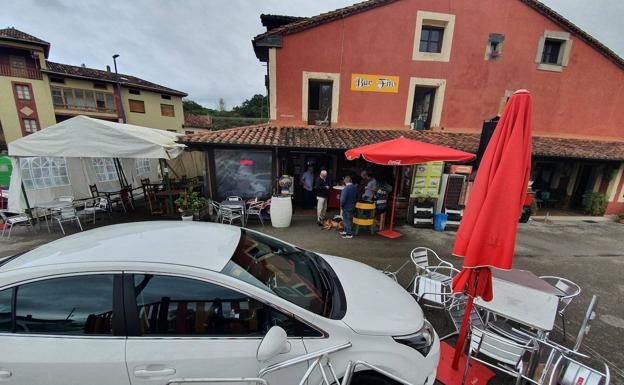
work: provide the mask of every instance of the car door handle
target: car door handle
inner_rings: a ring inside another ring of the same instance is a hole
[[[138,369],[134,371],[135,378],[136,377],[144,378],[151,377],[161,377],[174,375],[177,371],[173,368],[165,368],[163,369],[154,370],[142,369]]]
[[[1,370],[0,371],[0,379],[4,379],[8,378],[12,376],[12,372],[8,370],[4,369],[3,369]]]

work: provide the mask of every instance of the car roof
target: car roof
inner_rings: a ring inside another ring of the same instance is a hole
[[[60,264],[99,262],[140,262],[184,265],[216,271],[221,271],[233,254],[239,242],[241,230],[237,227],[212,223],[173,221],[149,221],[106,226],[68,236],[41,246],[7,262],[0,266],[0,271]]]

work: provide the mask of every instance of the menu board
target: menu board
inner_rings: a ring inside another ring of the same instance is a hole
[[[411,198],[437,198],[439,194],[440,183],[442,174],[444,169],[444,161],[434,161],[425,163],[417,164],[413,177],[411,194],[410,195]]]

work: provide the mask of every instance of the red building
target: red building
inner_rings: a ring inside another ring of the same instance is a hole
[[[557,13],[535,0],[497,0],[432,2],[425,0],[371,0],[309,18],[261,15],[267,32],[253,38],[253,46],[258,59],[268,63],[267,85],[270,97],[270,126],[252,129],[256,136],[245,134],[248,129],[230,130],[226,133],[208,133],[201,138],[203,146],[235,144],[274,148],[274,155],[280,151],[288,159],[287,147],[304,154],[306,148],[341,149],[352,145],[329,139],[330,147],[311,144],[296,137],[305,135],[300,127],[318,126],[325,136],[349,129],[358,144],[367,138],[402,134],[420,139],[474,151],[484,121],[501,113],[510,94],[517,89],[528,88],[534,96],[534,146],[533,179],[545,203],[564,209],[579,208],[585,194],[596,191],[605,193],[609,202],[607,213],[624,212],[624,109],[618,107],[624,104],[624,60],[615,53]],[[285,126],[293,136],[287,144],[283,139],[256,143],[254,138],[273,135]],[[277,162],[278,171],[293,173],[302,170],[287,159]]]

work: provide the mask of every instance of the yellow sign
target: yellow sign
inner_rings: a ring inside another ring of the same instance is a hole
[[[412,182],[412,191],[410,195],[411,198],[437,198],[440,185],[440,181],[444,168],[444,162],[438,161],[426,162],[428,163],[417,164],[415,170]]]
[[[372,75],[368,74],[352,74],[351,85],[351,91],[357,91],[380,92],[398,93],[399,80],[399,76]]]

